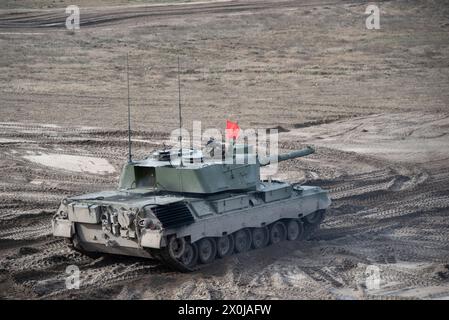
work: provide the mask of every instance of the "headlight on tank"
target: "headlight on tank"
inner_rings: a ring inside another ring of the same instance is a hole
[[[144,211],[145,217],[144,217],[140,220],[139,221],[139,226],[146,229],[155,230],[160,230],[162,229],[162,225],[161,223],[156,217],[150,208],[147,206],[148,207],[144,207]]]
[[[146,229],[155,230],[159,230],[163,227],[162,226],[159,221],[158,221],[151,219],[147,218],[143,220],[145,221],[144,224]]]

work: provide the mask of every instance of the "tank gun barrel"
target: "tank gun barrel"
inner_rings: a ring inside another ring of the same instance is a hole
[[[291,152],[277,155],[274,155],[264,159],[259,159],[260,165],[264,166],[268,165],[273,162],[279,162],[288,160],[309,155],[315,152],[315,149],[310,146],[308,146],[305,148],[300,150],[296,150]]]

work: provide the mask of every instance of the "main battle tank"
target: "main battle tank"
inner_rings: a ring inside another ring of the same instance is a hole
[[[311,147],[285,154],[263,158],[251,153],[248,145],[230,145],[232,155],[228,160],[218,159],[205,159],[201,150],[173,150],[160,150],[143,160],[131,161],[124,166],[120,180],[118,190],[101,192],[66,198],[62,202],[52,221],[53,235],[59,237],[65,237],[73,248],[86,253],[105,253],[155,258],[180,271],[192,271],[199,264],[205,264],[232,254],[260,248],[286,240],[305,240],[318,228],[331,202],[327,193],[319,187],[294,184],[278,181],[260,180],[260,168],[275,161],[283,161],[309,155],[315,151]]]

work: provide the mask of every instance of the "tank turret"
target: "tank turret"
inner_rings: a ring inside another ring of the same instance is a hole
[[[161,191],[200,194],[212,194],[226,191],[247,190],[255,190],[260,181],[260,167],[268,165],[273,163],[306,156],[314,152],[313,148],[309,147],[283,154],[275,155],[268,157],[260,157],[252,152],[252,147],[247,145],[234,145],[230,152],[223,152],[224,157],[220,156],[219,159],[205,159],[201,151],[191,150],[181,152],[177,150],[163,150],[155,152],[152,156],[146,159],[129,163],[124,167],[120,181],[120,188],[125,190],[140,189],[148,189]]]

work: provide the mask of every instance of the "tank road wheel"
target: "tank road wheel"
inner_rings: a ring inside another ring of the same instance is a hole
[[[290,219],[286,222],[287,234],[287,238],[289,241],[300,240],[304,234],[304,230],[303,223],[295,219]]]
[[[251,232],[247,229],[242,229],[234,233],[235,248],[236,252],[240,253],[248,251],[251,247]]]
[[[296,240],[300,241],[305,239],[305,235],[306,231],[305,230],[305,226],[303,222],[299,219],[296,219],[296,221],[298,225],[299,229],[299,233],[296,239]]]
[[[204,238],[198,241],[198,250],[199,262],[206,264],[210,263],[215,259],[217,252],[217,246],[215,240],[212,238]]]
[[[189,269],[194,267],[197,263],[198,257],[198,250],[196,244],[191,244],[186,242],[184,253],[182,255],[178,260],[183,266]]]
[[[231,235],[227,235],[221,237],[217,239],[217,253],[220,258],[222,258],[226,256],[231,255],[234,250],[234,239]]]
[[[272,225],[270,229],[270,241],[273,245],[280,242],[286,240],[287,236],[287,229],[284,223],[283,223],[279,221],[272,224]]]
[[[182,256],[185,250],[186,246],[186,242],[184,238],[181,238],[171,237],[168,244],[169,253],[173,258],[178,259]]]
[[[269,231],[267,227],[261,227],[259,228],[254,228],[252,231],[252,246],[255,250],[256,249],[262,248],[268,245],[270,239],[269,238]]]

